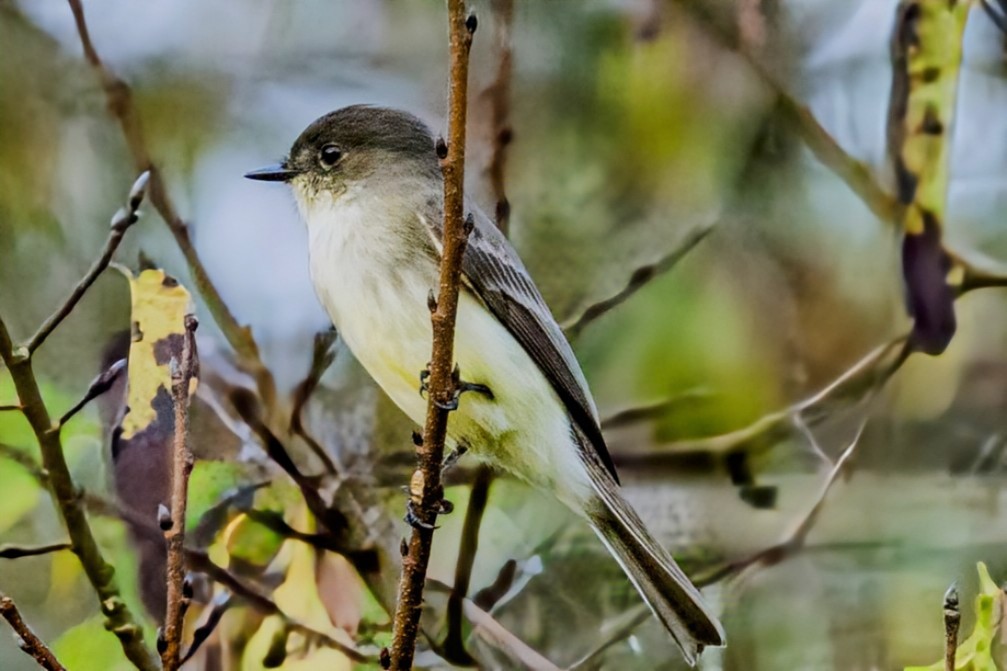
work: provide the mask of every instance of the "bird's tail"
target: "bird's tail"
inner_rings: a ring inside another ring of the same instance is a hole
[[[649,607],[675,640],[690,665],[694,665],[697,657],[705,646],[724,646],[724,632],[719,622],[707,609],[700,594],[667,551],[654,540],[630,505],[622,496],[614,482],[603,474],[593,479],[597,496],[596,503],[588,511],[592,526],[621,566]]]

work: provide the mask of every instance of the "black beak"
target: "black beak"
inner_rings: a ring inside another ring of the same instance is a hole
[[[281,182],[288,182],[299,174],[299,171],[289,169],[283,164],[273,164],[248,172],[244,176],[249,179],[262,181]]]

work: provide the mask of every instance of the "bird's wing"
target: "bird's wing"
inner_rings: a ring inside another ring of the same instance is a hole
[[[596,410],[581,369],[568,342],[522,262],[503,234],[476,206],[467,203],[467,210],[472,212],[475,222],[463,259],[462,271],[467,285],[518,341],[545,375],[565,406],[571,418],[587,441],[578,441],[588,458],[601,463],[618,483],[618,478],[600,428]],[[431,202],[429,210],[421,217],[440,247],[443,225],[440,204]]]

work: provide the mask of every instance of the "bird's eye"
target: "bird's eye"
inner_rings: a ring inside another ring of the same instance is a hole
[[[322,165],[326,167],[332,167],[338,162],[342,155],[342,153],[336,145],[332,144],[327,144],[320,150],[319,159]]]

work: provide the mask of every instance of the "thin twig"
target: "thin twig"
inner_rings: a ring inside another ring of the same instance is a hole
[[[86,60],[97,73],[106,96],[109,111],[118,122],[136,167],[150,173],[150,201],[170,230],[187,263],[194,285],[221,331],[242,362],[255,377],[261,396],[268,407],[272,407],[275,396],[275,383],[271,374],[262,362],[256,342],[249,328],[238,323],[213,283],[192,242],[187,224],[182,220],[168,194],[160,171],[152,161],[147,148],[141,123],[133,101],[130,87],[104,64],[91,41],[81,0],[68,0],[75,22]]]
[[[943,610],[945,630],[945,671],[956,671],[956,656],[958,644],[958,635],[961,617],[959,594],[957,589],[957,585],[953,583],[945,593],[943,601]]]
[[[0,545],[0,559],[16,559],[26,557],[38,556],[72,549],[72,544],[65,542],[56,543],[32,546],[19,546],[11,544],[6,544]]]
[[[486,175],[496,202],[495,211],[497,227],[506,235],[509,231],[510,205],[505,188],[505,176],[507,157],[507,149],[513,140],[513,130],[510,123],[510,95],[513,65],[512,31],[514,11],[513,0],[493,0],[491,6],[494,18],[494,39],[497,55],[497,67],[494,82],[482,93],[490,100],[490,111],[489,128],[492,149],[489,162],[485,169]]]
[[[868,164],[854,158],[844,150],[821,124],[807,106],[796,100],[763,62],[746,45],[740,45],[710,16],[709,11],[702,3],[684,3],[683,5],[702,28],[726,49],[735,53],[743,59],[753,71],[776,96],[778,107],[817,159],[835,174],[863,201],[879,220],[894,225],[899,209],[896,199],[879,185]]]
[[[669,454],[696,453],[714,453],[723,454],[763,443],[769,443],[768,438],[785,429],[788,422],[792,422],[794,417],[813,409],[834,398],[846,395],[866,385],[876,384],[879,379],[887,380],[906,359],[910,350],[906,347],[907,338],[903,336],[877,347],[827,385],[812,395],[786,408],[764,415],[746,427],[724,434],[703,438],[679,441],[665,445],[660,452]],[[894,366],[883,366],[886,359],[895,351],[899,352]],[[635,461],[634,454],[620,455],[620,464]]]
[[[202,624],[193,631],[192,642],[179,663],[183,665],[191,659],[201,647],[204,642],[211,636],[227,611],[234,605],[236,601],[231,593],[223,592],[214,598]]]
[[[394,635],[390,653],[390,668],[399,671],[411,669],[419,626],[424,586],[436,519],[443,497],[441,474],[449,408],[457,389],[453,368],[454,333],[461,274],[461,261],[473,221],[464,217],[464,167],[469,53],[477,23],[474,15],[466,16],[464,0],[448,0],[448,25],[450,40],[449,126],[447,147],[437,147],[441,156],[444,186],[444,214],[443,243],[438,296],[431,302],[433,341],[430,365],[428,404],[422,442],[417,448],[418,465],[410,484],[410,502],[414,515],[411,537],[404,557],[394,624]]]
[[[589,325],[605,314],[623,303],[654,279],[670,270],[713,230],[713,225],[697,227],[672,251],[657,261],[640,267],[633,271],[626,285],[619,291],[610,297],[587,306],[578,317],[567,321],[562,327],[569,340],[573,340]]]
[[[19,449],[4,443],[0,443],[0,456],[10,460],[16,463],[26,470],[41,486],[48,487],[48,476],[39,463],[29,454],[24,450]]]
[[[1007,287],[1007,268],[1000,267],[996,262],[969,261],[959,255],[952,254],[952,268],[951,277],[958,280],[956,288],[958,298],[977,289],[990,288],[1002,288]]]
[[[65,671],[65,667],[63,667],[52,652],[46,645],[31,629],[23,620],[13,600],[0,591],[0,616],[7,620],[17,636],[19,647],[27,654],[34,658],[41,667],[49,671]]]
[[[596,662],[600,659],[601,655],[613,645],[626,638],[639,626],[650,619],[652,614],[646,603],[641,603],[618,617],[618,622],[613,625],[610,632],[587,653],[574,663],[567,667],[567,671],[578,671],[582,669],[591,669],[599,666]]]
[[[108,391],[126,368],[127,360],[123,358],[115,362],[107,369],[98,375],[90,384],[84,395],[77,403],[64,413],[58,421],[58,426],[62,427],[89,402]]]
[[[468,597],[471,575],[478,549],[480,528],[487,505],[489,492],[493,477],[493,471],[487,466],[481,465],[477,470],[471,490],[464,521],[453,585],[447,607],[447,620],[448,630],[443,647],[444,656],[450,662],[464,666],[472,665],[475,661],[465,648],[462,627],[463,602]]]
[[[127,205],[113,215],[110,226],[110,230],[101,254],[77,284],[62,305],[45,321],[28,341],[25,348],[32,354],[70,313],[101,273],[107,268],[125,233],[139,218],[138,209],[145,196],[150,178],[150,171],[144,171],[133,184],[128,197]]]
[[[672,397],[652,403],[623,409],[603,418],[601,422],[601,428],[605,431],[624,427],[660,418],[679,405],[711,396],[711,392],[706,389],[700,388],[687,391]]]
[[[175,671],[180,666],[184,615],[188,605],[189,598],[184,587],[185,574],[184,541],[189,479],[193,466],[193,456],[189,446],[189,408],[191,384],[196,374],[198,358],[194,336],[198,323],[194,316],[186,315],[181,359],[172,356],[171,376],[174,418],[173,459],[170,515],[171,525],[164,533],[167,552],[167,570],[166,610],[161,651],[162,667],[167,671]]]
[[[0,407],[0,412],[11,411],[19,411],[23,408],[18,404],[2,404]]]
[[[534,671],[559,671],[558,667],[499,623],[492,615],[481,609],[471,599],[465,599],[462,604],[466,617],[473,625],[475,634],[480,636],[496,645],[500,649],[506,652],[524,668]]]
[[[505,172],[508,148],[513,139],[513,131],[510,122],[510,95],[513,65],[512,33],[514,14],[513,0],[493,0],[491,6],[494,19],[494,39],[497,62],[496,74],[493,83],[483,91],[482,95],[488,97],[490,104],[489,134],[490,158],[485,174],[496,201],[496,225],[506,237],[509,233],[510,203],[505,190]],[[447,632],[443,646],[443,653],[448,660],[461,665],[472,665],[476,662],[465,648],[462,628],[463,602],[468,596],[472,571],[478,548],[481,525],[488,502],[489,491],[494,475],[490,466],[481,465],[477,467],[468,502],[456,565],[454,581],[447,608]]]
[[[809,533],[817,521],[824,506],[828,495],[835,483],[844,472],[859,445],[872,413],[873,402],[881,388],[891,375],[887,374],[872,387],[863,401],[865,408],[863,416],[851,440],[834,464],[823,484],[814,502],[800,519],[784,537],[782,541],[740,560],[729,563],[700,575],[695,576],[693,582],[700,587],[711,584],[729,576],[737,574],[739,580],[757,568],[775,565],[792,556],[803,548]],[[893,372],[899,368],[908,356],[910,351],[909,347],[904,347],[901,354],[889,367],[889,371]]]
[[[267,454],[297,485],[310,511],[329,533],[340,535],[345,531],[348,525],[347,519],[343,513],[327,504],[319,490],[321,480],[317,477],[304,475],[294,462],[285,446],[266,424],[262,417],[262,410],[258,399],[251,391],[239,387],[232,390],[230,395],[232,404],[240,417],[260,440]]]
[[[316,334],[314,339],[312,360],[308,375],[294,388],[290,424],[290,432],[301,437],[323,464],[330,475],[337,472],[336,466],[329,454],[305,428],[303,424],[303,412],[308,401],[320,382],[322,376],[332,364],[335,358],[334,344],[338,335],[334,329],[329,329]]]

